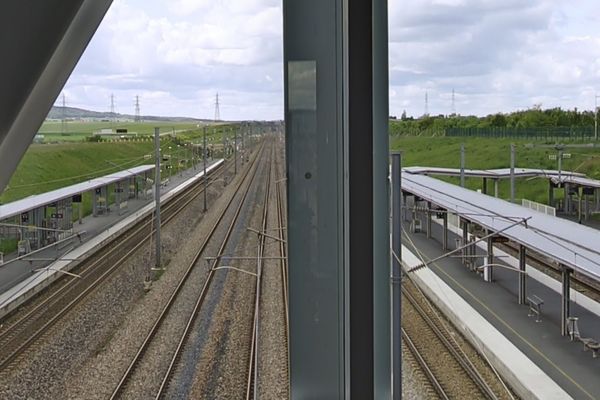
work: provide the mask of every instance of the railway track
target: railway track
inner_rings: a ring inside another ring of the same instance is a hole
[[[159,333],[169,315],[185,287],[189,282],[191,274],[202,264],[201,259],[210,242],[217,239],[217,231],[226,221],[226,215],[233,213],[231,220],[227,225],[227,229],[220,241],[218,254],[222,254],[236,225],[238,218],[257,173],[257,162],[260,158],[264,150],[264,143],[256,155],[240,180],[236,189],[236,195],[233,195],[218,217],[204,241],[200,246],[195,256],[152,327],[112,393],[111,399],[122,398],[125,394],[129,384],[139,366],[143,363],[146,353]],[[214,277],[216,269],[219,265],[221,259],[217,258],[212,261],[202,288],[197,296],[192,310],[187,318],[187,322],[181,332],[175,350],[170,356],[170,362],[164,373],[158,389],[152,396],[157,399],[164,397],[168,391],[170,384],[186,345],[190,333],[205,299],[209,288]],[[237,202],[235,200],[240,197]]]
[[[431,389],[440,399],[467,398],[499,399],[512,398],[500,381],[491,382],[489,376],[484,376],[479,360],[475,360],[465,352],[456,340],[454,332],[449,332],[446,323],[440,320],[437,314],[433,314],[424,296],[418,292],[412,282],[406,279],[402,291],[403,300],[402,304],[403,320],[402,335],[406,346],[431,385]]]
[[[74,271],[82,278],[67,277],[60,279],[60,283],[52,287],[52,292],[33,300],[34,304],[28,304],[29,309],[23,314],[6,319],[0,333],[0,371],[5,372],[9,371],[18,359],[29,351],[32,345],[44,335],[73,308],[86,298],[118,270],[124,261],[149,241],[155,231],[152,225],[154,219],[151,213],[142,220],[112,240],[84,261]],[[199,180],[196,184],[190,186],[164,204],[161,211],[164,217],[161,225],[166,225],[173,219],[204,191],[203,180]],[[227,167],[223,165],[211,173],[209,177],[216,178],[222,175]]]
[[[246,399],[248,400],[256,398],[258,392],[256,387],[257,383],[258,365],[259,335],[261,299],[263,266],[265,254],[265,250],[268,228],[269,207],[271,196],[271,181],[273,173],[273,162],[271,162],[267,179],[265,194],[263,202],[263,206],[262,219],[259,237],[257,268],[257,276],[254,302],[252,327],[250,336],[247,384],[246,385]],[[274,148],[272,148],[270,156],[273,161]]]

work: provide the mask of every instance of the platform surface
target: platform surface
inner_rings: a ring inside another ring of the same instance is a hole
[[[540,323],[535,323],[535,317],[528,317],[528,306],[518,304],[518,279],[516,273],[500,268],[494,269],[494,283],[485,283],[479,274],[471,271],[461,263],[460,258],[445,258],[430,265],[430,269],[452,288],[568,393],[575,399],[593,399],[600,398],[600,357],[594,359],[590,351],[583,352],[583,345],[560,335],[560,295],[549,288],[530,278],[527,283],[528,295],[535,294],[544,300],[542,319]],[[441,247],[442,226],[432,223],[433,239],[428,239],[425,233],[409,234],[409,224],[405,221],[405,231],[426,258],[432,259],[444,253]],[[600,341],[600,317],[571,302],[571,315],[579,318],[579,327],[582,337],[591,337]],[[449,233],[449,247],[454,250],[456,234]],[[409,239],[405,237],[402,243],[412,249]]]
[[[116,207],[112,206],[110,212],[96,217],[90,215],[84,218],[81,224],[74,222],[73,227],[75,233],[81,233],[80,237],[75,236],[70,240],[31,255],[31,259],[42,259],[38,261],[29,261],[25,259],[11,262],[17,254],[4,255],[4,265],[0,266],[0,303],[6,302],[9,291],[32,276],[40,269],[63,257],[72,250],[88,242],[99,234],[112,227],[120,221],[134,214],[154,200],[152,193],[137,199],[127,199],[127,208],[117,212]],[[161,194],[165,194],[202,171],[199,166],[195,169],[191,168],[170,177],[167,184],[161,187]],[[42,274],[49,274],[53,271],[42,272]],[[215,162],[211,159],[210,166]]]

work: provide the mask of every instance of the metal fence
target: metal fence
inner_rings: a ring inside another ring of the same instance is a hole
[[[595,138],[595,133],[593,125],[588,127],[557,127],[535,128],[498,128],[494,127],[486,128],[447,128],[445,131],[445,136],[452,137],[461,137],[465,136],[476,137],[511,138],[521,138],[535,140],[587,140]]]

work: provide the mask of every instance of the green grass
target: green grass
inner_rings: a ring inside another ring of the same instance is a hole
[[[8,254],[11,253],[17,249],[17,239],[1,239],[0,242],[0,253]]]
[[[189,122],[181,122],[159,121],[137,123],[133,122],[118,122],[114,124],[110,122],[87,122],[71,121],[67,122],[67,132],[62,135],[62,123],[54,121],[45,121],[38,132],[44,136],[44,142],[48,143],[59,142],[84,141],[88,137],[92,136],[93,132],[103,129],[127,129],[129,133],[136,133],[140,135],[153,135],[155,127],[160,127],[161,133],[173,131],[179,134],[189,130],[197,129],[197,123]]]
[[[460,168],[460,144],[465,142],[466,154],[466,167],[477,169],[506,168],[510,166],[510,143],[516,143],[516,167],[528,168],[557,169],[557,161],[548,159],[550,154],[557,154],[553,148],[527,147],[528,141],[517,141],[506,139],[468,138],[426,137],[403,137],[390,137],[391,148],[403,151],[403,166],[428,166]],[[572,154],[572,158],[563,160],[563,169],[585,173],[593,179],[600,179],[600,150],[591,148],[572,148],[564,151]],[[548,189],[547,179],[517,179],[516,194],[517,199],[525,198],[530,200],[547,203]],[[501,180],[499,187],[500,198],[509,198],[509,180]],[[466,186],[471,189],[481,189],[482,179],[466,179]],[[488,181],[488,193],[493,193],[493,183]],[[443,178],[447,181],[458,183],[457,178]]]

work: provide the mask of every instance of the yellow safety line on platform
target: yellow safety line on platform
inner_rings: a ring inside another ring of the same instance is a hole
[[[598,399],[587,391],[567,373],[563,370],[545,355],[535,346],[522,336],[513,328],[484,303],[460,283],[450,275],[440,266],[435,261],[429,265],[434,265],[438,271],[446,276],[466,293],[483,307],[511,331],[520,339],[537,353],[547,362],[558,371],[573,384],[591,399]],[[432,259],[419,248],[419,251],[428,261]]]

